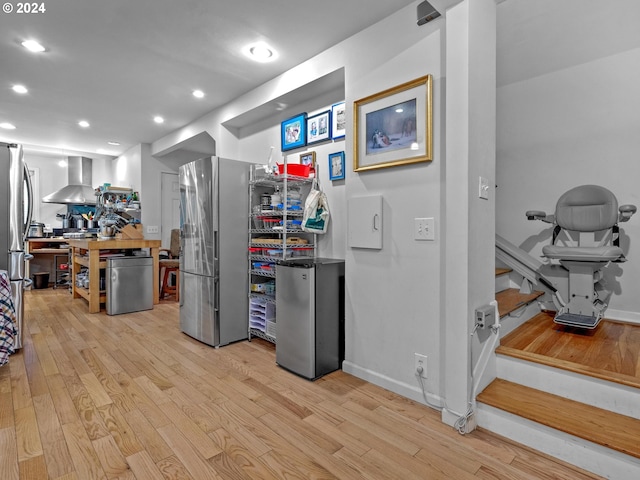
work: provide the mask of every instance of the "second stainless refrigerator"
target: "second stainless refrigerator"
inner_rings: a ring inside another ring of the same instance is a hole
[[[246,260],[248,232],[248,189],[249,163],[215,157],[207,157],[181,166],[179,171],[181,224],[180,282],[180,325],[183,332],[209,345],[216,347],[247,338],[248,326],[248,313]]]

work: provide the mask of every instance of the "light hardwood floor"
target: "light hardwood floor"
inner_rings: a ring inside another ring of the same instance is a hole
[[[592,479],[597,477],[481,430],[463,436],[441,422],[439,412],[338,371],[312,383],[278,368],[272,346],[264,341],[240,342],[215,350],[179,333],[177,304],[165,301],[150,311],[124,315],[88,314],[85,300],[72,300],[67,291],[47,289],[27,292],[24,349],[0,369],[0,480],[80,479],[345,479]]]

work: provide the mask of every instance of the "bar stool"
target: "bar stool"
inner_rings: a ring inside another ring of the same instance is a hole
[[[159,252],[164,252],[168,253],[168,258],[163,258],[159,260],[159,276],[162,280],[159,297],[162,299],[167,295],[174,295],[175,301],[179,301],[179,265],[180,243],[180,229],[173,229],[171,232],[171,241],[169,249],[161,248]],[[175,284],[170,286],[169,282],[172,273],[175,275]]]

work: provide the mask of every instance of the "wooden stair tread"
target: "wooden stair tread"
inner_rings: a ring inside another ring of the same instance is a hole
[[[530,294],[521,294],[517,288],[510,288],[496,293],[496,298],[498,305],[499,315],[501,318],[518,309],[532,302],[537,298],[545,293],[540,291],[535,291]]]
[[[623,453],[640,459],[640,443],[637,436],[640,431],[640,420],[605,410],[500,379],[495,379],[476,399],[483,403],[566,433]]]
[[[496,267],[495,270],[495,276],[497,277],[511,272],[512,270],[511,268],[505,267]]]
[[[635,360],[628,360],[636,358],[637,343],[640,338],[640,327],[604,319],[595,331],[568,327],[553,323],[553,313],[541,312],[530,319],[518,328],[501,339],[501,344],[496,350],[497,354],[503,355],[548,366],[583,375],[640,389],[640,367]]]

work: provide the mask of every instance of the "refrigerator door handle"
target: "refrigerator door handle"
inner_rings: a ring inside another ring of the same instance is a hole
[[[219,276],[219,253],[218,232],[217,230],[213,232],[214,249],[213,254],[214,255],[213,276],[217,279]],[[216,305],[217,307],[217,302]]]
[[[214,279],[214,286],[215,290],[214,295],[214,311],[217,312],[219,311],[220,301],[220,289],[219,278],[216,276]]]
[[[31,261],[34,257],[34,255],[26,253],[25,252],[24,259],[26,261]]]
[[[23,280],[25,275],[25,252],[21,251],[10,251],[9,254],[9,268],[8,272],[11,280]]]
[[[23,231],[23,241],[26,241],[28,234],[28,230],[32,220],[33,210],[33,189],[28,167],[25,162],[24,167],[24,176],[25,182],[27,186],[27,214]]]

